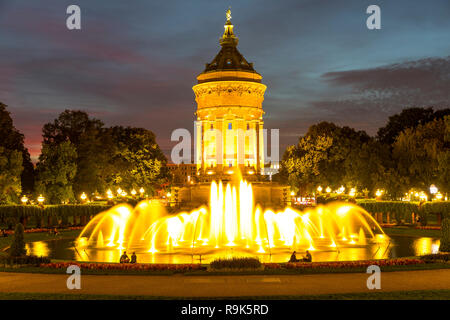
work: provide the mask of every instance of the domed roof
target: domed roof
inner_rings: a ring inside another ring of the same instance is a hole
[[[234,35],[233,30],[233,25],[231,22],[231,13],[229,9],[226,14],[227,18],[227,21],[224,27],[225,29],[223,36],[220,39],[221,50],[219,52],[211,62],[206,64],[204,71],[202,73],[216,72],[221,71],[242,71],[246,72],[257,73],[254,69],[252,63],[249,63],[239,51],[237,48],[238,38]]]

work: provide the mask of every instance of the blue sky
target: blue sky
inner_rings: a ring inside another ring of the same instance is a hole
[[[0,0],[0,101],[8,105],[18,129],[26,135],[26,143],[34,157],[39,155],[42,125],[54,119],[65,109],[81,109],[104,121],[106,125],[125,125],[145,127],[155,132],[159,143],[167,155],[174,143],[170,142],[170,134],[175,128],[193,128],[195,105],[192,89],[196,77],[219,50],[218,38],[222,35],[226,9],[231,6],[235,32],[239,38],[239,50],[263,77],[263,82],[268,86],[264,103],[266,128],[280,128],[281,147],[296,143],[299,136],[305,133],[309,126],[320,121],[331,121],[375,134],[378,128],[384,125],[389,116],[409,106],[432,106],[440,108],[450,105],[450,1],[374,1],[354,0],[324,1],[318,0],[242,1],[118,1],[50,0],[32,1],[18,0],[10,1]],[[70,31],[66,28],[66,8],[71,4],[79,4],[82,14],[82,30]],[[381,7],[382,30],[368,30],[366,26],[366,7],[375,3]]]

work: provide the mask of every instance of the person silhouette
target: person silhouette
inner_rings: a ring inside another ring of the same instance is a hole
[[[312,262],[312,256],[308,250],[306,250],[306,254],[303,258],[302,261],[307,262]]]
[[[296,258],[296,251],[293,251],[293,252],[290,258],[289,262],[299,262],[300,260]]]
[[[130,261],[129,257],[128,256],[126,253],[126,252],[125,250],[120,258],[120,263],[129,263]]]
[[[137,257],[134,251],[131,256],[130,264],[131,263],[137,263]]]

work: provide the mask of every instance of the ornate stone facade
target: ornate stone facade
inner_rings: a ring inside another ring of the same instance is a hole
[[[221,49],[212,62],[206,65],[205,71],[197,77],[198,83],[193,88],[197,105],[196,118],[196,159],[198,172],[203,175],[219,175],[235,173],[238,168],[243,175],[259,174],[264,165],[263,120],[264,112],[262,108],[266,86],[261,83],[262,76],[253,69],[253,64],[247,62],[236,48],[238,40],[233,31],[233,26],[230,20],[226,21],[224,34],[220,40]]]

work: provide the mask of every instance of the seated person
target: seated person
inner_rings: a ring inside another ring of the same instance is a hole
[[[131,256],[130,264],[131,263],[137,263],[137,257],[134,251]]]
[[[296,258],[296,251],[294,251],[291,256],[289,262],[299,262],[300,260]]]
[[[127,255],[125,250],[124,252],[120,258],[120,263],[129,263],[130,261],[129,257]]]
[[[312,262],[312,256],[308,250],[306,250],[306,254],[303,258],[302,261],[305,262]]]

